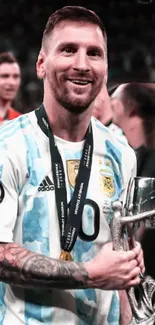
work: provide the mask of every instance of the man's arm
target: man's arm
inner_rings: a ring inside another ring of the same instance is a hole
[[[68,262],[51,258],[45,256],[40,254],[34,253],[13,243],[0,243],[0,280],[4,282],[8,283],[12,285],[33,288],[39,287],[45,289],[56,288],[61,289],[84,288],[88,286],[88,273],[81,263]]]
[[[104,245],[99,254],[91,261],[83,263],[78,263],[62,261],[31,252],[21,247],[14,243],[0,243],[0,280],[15,286],[19,286],[27,288],[41,288],[49,290],[53,288],[62,289],[98,288],[107,290],[128,288],[129,287],[140,283],[139,274],[144,267],[140,245],[139,245],[131,251],[125,252],[119,252],[113,251],[113,247],[112,242]]]

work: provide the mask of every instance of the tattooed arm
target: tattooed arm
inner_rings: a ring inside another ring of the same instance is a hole
[[[86,270],[81,263],[67,262],[50,258],[40,254],[34,253],[23,248],[14,243],[0,243],[0,281],[8,283],[12,285],[32,288],[35,287],[41,288],[49,290],[51,288],[69,289],[76,288],[83,288],[87,287],[88,278],[88,274]]]
[[[78,263],[62,261],[31,252],[13,243],[0,243],[0,281],[8,283],[12,285],[33,288],[41,288],[49,290],[52,288],[64,289],[85,288],[97,288],[109,290],[116,289],[123,289],[140,283],[139,272],[144,271],[144,267],[141,248],[139,243],[132,251],[124,252],[119,252],[113,251],[113,246],[111,243],[105,244],[98,255],[91,261],[84,263]]]

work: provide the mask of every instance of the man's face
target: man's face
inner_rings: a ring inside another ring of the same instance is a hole
[[[124,117],[122,108],[122,104],[120,100],[118,99],[112,98],[111,101],[112,117],[113,123],[120,127],[121,127],[121,122],[122,122]]]
[[[4,101],[12,101],[15,97],[19,88],[21,81],[21,77],[19,65],[16,63],[3,63],[1,64],[0,65],[0,99]]]
[[[107,74],[107,67],[105,49],[105,41],[101,30],[97,25],[85,22],[78,22],[64,21],[55,27],[52,34],[47,41],[46,48],[41,66],[44,70],[44,92],[50,92],[57,102],[68,110],[74,113],[80,113],[88,108],[99,92],[104,82],[106,82]]]
[[[104,124],[108,122],[112,117],[111,104],[111,100],[108,93],[106,85],[104,85],[101,90],[97,97],[96,98],[94,102],[93,112],[93,116],[97,118],[99,120]],[[108,117],[108,121],[107,119]]]

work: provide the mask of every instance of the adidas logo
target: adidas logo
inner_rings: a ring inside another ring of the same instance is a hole
[[[43,180],[39,186],[38,191],[50,191],[54,190],[54,185],[48,176],[46,176],[44,180]]]

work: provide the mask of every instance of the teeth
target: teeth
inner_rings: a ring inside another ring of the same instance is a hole
[[[81,80],[71,80],[73,83],[78,84],[85,85],[89,83],[89,81]]]

